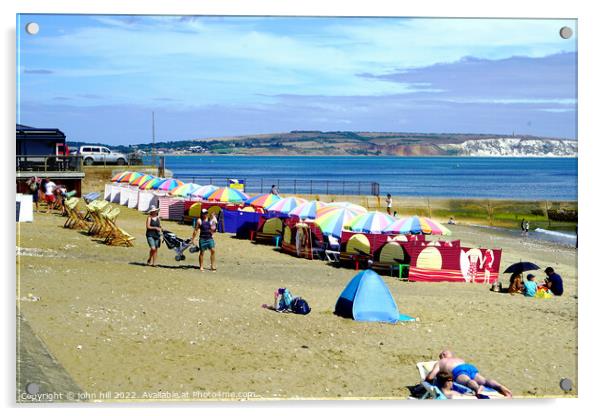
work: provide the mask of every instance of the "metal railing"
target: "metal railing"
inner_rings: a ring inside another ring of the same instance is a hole
[[[245,193],[265,193],[270,192],[272,185],[276,185],[281,193],[290,194],[300,194],[309,195],[313,194],[330,195],[371,195],[378,196],[380,191],[378,182],[358,181],[331,180],[293,179],[257,178],[231,178],[197,175],[182,175],[174,174],[174,177],[184,182],[191,182],[201,185],[212,184],[218,186],[228,186],[230,179],[236,179],[244,181],[245,189]]]
[[[81,157],[72,155],[67,156],[59,155],[16,155],[16,170],[19,172],[29,172],[33,171],[38,172],[82,172],[82,162]]]

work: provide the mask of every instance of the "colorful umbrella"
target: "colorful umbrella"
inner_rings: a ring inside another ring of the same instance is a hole
[[[183,182],[179,180],[172,178],[168,178],[170,179],[167,179],[159,185],[156,189],[158,190],[167,191],[171,191],[176,188],[184,184],[183,183]]]
[[[192,193],[200,188],[200,186],[196,184],[192,183],[185,183],[172,190],[169,195],[175,196],[186,197],[190,197]]]
[[[217,186],[209,184],[210,185],[206,185],[202,186],[191,194],[192,197],[198,197],[204,199],[205,199],[215,191],[220,188],[217,187]]]
[[[154,176],[153,175],[145,174],[137,178],[130,182],[130,185],[136,186],[140,186],[141,185],[147,181],[154,178]]]
[[[385,228],[395,222],[395,219],[391,216],[381,212],[376,212],[374,211],[359,215],[351,220],[346,227],[352,231],[367,233],[378,234],[382,233]]]
[[[297,207],[307,203],[308,201],[304,199],[296,197],[287,197],[279,200],[274,203],[266,208],[267,211],[271,211],[276,212],[283,214],[290,214],[291,211]]]
[[[449,235],[451,235],[451,231],[436,221],[429,218],[424,217],[412,216],[414,217],[404,218],[396,221],[383,230],[384,233],[415,234]]]
[[[332,202],[327,204],[328,207],[341,208],[343,208],[351,210],[356,212],[359,214],[368,213],[367,209],[362,206],[348,202]]]
[[[323,202],[319,201],[311,201],[299,206],[298,206],[288,213],[289,215],[298,217],[302,219],[316,219],[316,211],[327,205]]]
[[[231,188],[227,187],[223,187],[216,190],[207,197],[208,200],[215,201],[223,202],[240,203],[244,202],[248,199],[248,195],[236,189]]]
[[[140,173],[136,172],[129,172],[129,173],[120,177],[117,182],[122,183],[130,183],[134,180],[141,176],[144,176]]]
[[[254,207],[259,208],[265,208],[273,204],[281,199],[281,197],[274,194],[268,193],[266,194],[260,194],[248,199],[245,203]]]
[[[140,189],[145,190],[157,189],[158,186],[166,180],[167,179],[156,177],[154,178],[149,180],[139,186]]]
[[[340,238],[344,227],[347,224],[358,215],[355,211],[348,209],[339,207],[339,208],[332,210],[327,206],[318,210],[315,222],[320,228],[325,235],[332,235],[335,237]]]
[[[118,182],[120,178],[126,175],[127,174],[132,173],[129,171],[123,171],[118,173],[112,177],[111,182]]]

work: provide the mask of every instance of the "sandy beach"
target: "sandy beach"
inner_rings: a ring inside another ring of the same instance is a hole
[[[65,219],[55,214],[36,214],[34,223],[18,223],[17,242],[18,311],[51,354],[78,387],[93,400],[113,401],[122,399],[155,400],[326,398],[407,398],[419,379],[416,362],[435,360],[440,350],[447,347],[478,367],[482,373],[508,386],[517,397],[577,396],[577,249],[511,236],[493,230],[462,225],[452,226],[452,239],[461,239],[463,245],[503,249],[501,271],[516,261],[526,260],[554,268],[564,277],[565,295],[547,301],[491,292],[489,286],[472,284],[402,282],[393,277],[384,277],[402,313],[417,317],[419,321],[393,325],[361,322],[340,318],[332,313],[339,294],[356,272],[351,269],[331,267],[325,262],[294,258],[268,245],[259,245],[224,234],[216,234],[218,272],[199,272],[196,254],[188,254],[185,262],[175,262],[175,253],[162,246],[155,269],[144,265],[149,250],[144,237],[145,215],[123,207],[117,223],[137,238],[133,248],[109,247],[81,232],[62,228]],[[269,303],[277,287],[286,287],[309,302],[313,311],[307,316],[275,313],[261,308],[261,303]],[[164,221],[162,226],[187,239],[192,233],[192,227]],[[558,388],[562,377],[568,377],[576,384],[569,394]],[[543,281],[543,271],[536,271],[537,281]],[[508,275],[503,276],[503,285],[507,286]]]

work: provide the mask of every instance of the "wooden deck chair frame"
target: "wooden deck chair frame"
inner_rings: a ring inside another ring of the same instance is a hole
[[[92,222],[88,230],[88,235],[98,235],[101,231],[103,225],[103,221],[101,217],[102,214],[111,210],[112,206],[106,201],[102,200],[93,206],[89,212]]]
[[[85,220],[85,214],[77,209],[80,199],[78,198],[72,198],[67,200],[65,204],[66,209],[68,218],[64,224],[65,228],[77,228],[84,229],[88,228],[87,222]]]

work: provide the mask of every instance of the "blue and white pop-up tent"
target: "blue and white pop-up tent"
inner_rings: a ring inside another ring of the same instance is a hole
[[[340,295],[335,307],[335,314],[344,317],[348,317],[360,321],[369,321],[378,322],[395,323],[401,320],[406,321],[416,320],[406,315],[400,315],[396,304],[387,286],[380,276],[375,272],[369,269],[361,272],[354,276]]]

